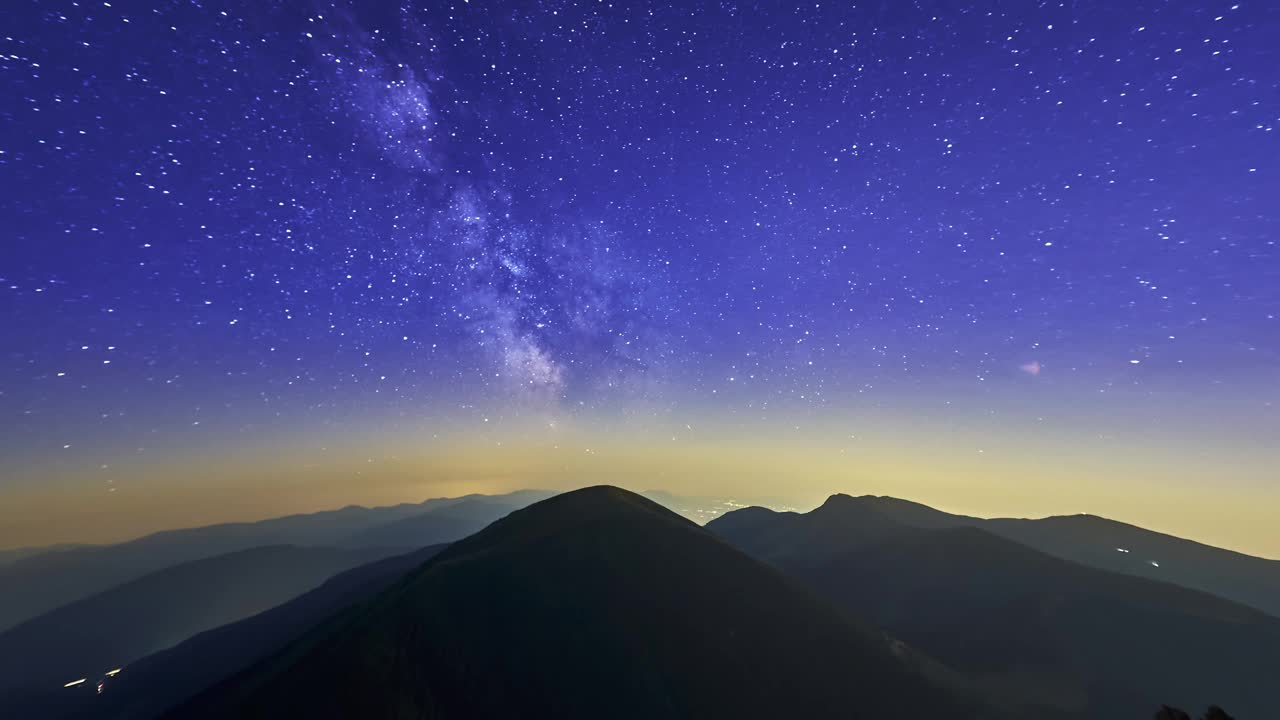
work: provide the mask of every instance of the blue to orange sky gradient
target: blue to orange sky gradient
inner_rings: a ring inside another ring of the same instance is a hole
[[[0,546],[122,539],[164,527],[468,492],[608,483],[812,505],[831,492],[891,494],[977,515],[1091,512],[1264,556],[1280,557],[1280,252],[1279,5],[1259,2],[906,3],[308,2],[21,2],[12,3],[0,41],[0,320]]]

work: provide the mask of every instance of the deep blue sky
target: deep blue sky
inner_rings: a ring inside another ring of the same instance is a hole
[[[321,425],[341,434],[386,417],[447,425],[529,412],[597,418],[715,413],[748,416],[927,405],[942,392],[980,416],[1025,391],[1039,392],[1036,413],[1079,414],[1082,397],[1117,397],[1099,411],[1158,421],[1175,408],[1214,404],[1213,424],[1256,439],[1276,417],[1280,366],[1280,6],[1270,2],[850,3],[451,2],[81,2],[13,0],[0,30],[0,319],[0,450],[11,485],[66,471],[62,457],[92,466],[145,450],[219,448]]]

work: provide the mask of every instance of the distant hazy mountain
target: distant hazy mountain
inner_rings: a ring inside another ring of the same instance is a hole
[[[70,550],[86,546],[82,544],[67,543],[47,546],[25,547],[6,549],[8,550],[0,550],[0,565],[11,563],[31,556],[54,552]]]
[[[0,634],[0,692],[32,685],[58,686],[79,678],[92,678],[205,631],[258,613],[314,588],[335,574],[389,554],[385,548],[363,550],[270,546],[205,558],[161,570],[41,615]]]
[[[790,509],[785,502],[776,499],[764,498],[756,498],[749,503],[729,498],[711,497],[683,496],[660,490],[646,490],[639,494],[690,520],[701,525],[732,511],[741,509],[752,505],[770,507],[777,509]]]
[[[554,493],[523,492],[513,496],[467,500],[363,530],[344,540],[343,545],[358,547],[389,546],[394,547],[416,547],[453,542],[476,532],[514,510],[550,496]]]
[[[1090,718],[1144,718],[1163,702],[1200,708],[1216,702],[1246,717],[1264,717],[1273,705],[1275,668],[1280,667],[1280,620],[1243,605],[1175,585],[1099,570],[1046,554],[949,515],[916,504],[887,498],[835,496],[808,514],[776,513],[756,508],[733,513],[707,526],[732,544],[783,569],[856,616],[865,618],[950,666],[971,673],[1005,692],[1052,702],[1058,708]]]
[[[172,712],[173,718],[353,718],[376,717],[455,718],[643,718],[672,717],[777,718],[990,717],[986,711],[926,678],[913,656],[878,633],[861,628],[772,569],[740,553],[696,525],[633,493],[602,487],[567,493],[515,512],[448,549],[369,602],[335,616],[281,652]]]
[[[0,717],[37,717],[49,720],[82,717],[98,720],[151,720],[182,701],[266,657],[338,611],[372,597],[442,550],[444,546],[434,546],[372,562],[340,573],[314,589],[257,615],[199,634],[171,648],[128,664],[120,674],[108,679],[103,694],[96,693],[95,684],[101,674],[91,677],[87,684],[71,688],[45,686],[7,694],[0,693]]]
[[[528,504],[548,495],[542,491],[522,491],[502,496],[471,495],[458,498],[431,499],[422,503],[373,508],[350,506],[337,510],[290,516],[249,523],[233,523],[161,532],[120,544],[101,546],[85,546],[35,553],[0,565],[0,631],[66,604],[160,569],[185,562],[250,548],[277,544],[337,546],[367,530],[469,500],[491,500],[514,506]],[[424,546],[436,541],[429,538],[412,546]]]

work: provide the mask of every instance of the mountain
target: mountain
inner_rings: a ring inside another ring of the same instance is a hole
[[[1254,557],[1092,515],[1071,515],[1032,520],[1018,519],[998,519],[987,521],[983,526],[996,533],[1053,555],[1097,568],[1164,581],[1207,592],[1258,608],[1280,618],[1280,561]]]
[[[947,513],[916,503],[891,497],[834,495],[824,505],[839,505],[858,515],[857,527],[837,532],[858,532],[887,523],[917,528],[978,527],[1057,557],[1099,569],[1156,580],[1206,592],[1280,616],[1280,561],[1258,558],[1091,515],[1056,516],[1039,519],[996,518],[991,520]],[[716,521],[722,533],[728,526],[723,519]],[[776,520],[771,527],[791,521],[784,517]],[[736,523],[747,518],[738,511]],[[752,508],[751,512],[771,512],[762,508]]]
[[[757,499],[754,503],[745,503],[729,498],[680,496],[663,490],[645,490],[639,494],[700,525],[729,512],[753,505],[774,506],[784,507],[786,503],[778,499],[764,498]]]
[[[729,513],[706,526],[752,556],[775,563],[779,561],[817,563],[835,554],[914,528],[947,526],[927,506],[905,503],[863,502],[841,495],[835,495],[819,508],[809,513],[777,512],[761,507],[747,508]]]
[[[554,492],[527,490],[503,496],[471,497],[409,517],[402,518],[363,531],[342,542],[345,546],[412,546],[421,544],[450,542],[475,532],[512,511],[552,496]],[[698,524],[702,524],[727,512],[743,508],[748,506],[728,499],[705,497],[685,497],[663,491],[649,490],[639,494]]]
[[[172,718],[365,717],[470,718],[528,717],[597,718],[723,717],[744,718],[975,717],[984,712],[975,702],[941,686],[930,665],[879,633],[861,627],[769,567],[742,554],[698,526],[637,495],[614,488],[598,487],[563,494],[517,511],[446,550],[372,600],[331,618],[280,652],[171,712]]]
[[[343,545],[355,547],[419,547],[452,542],[474,533],[518,508],[551,495],[547,493],[542,497],[535,498],[525,494],[520,495],[518,503],[501,499],[471,499],[366,529],[343,541]]]
[[[311,589],[337,573],[387,555],[386,549],[362,550],[273,546],[240,551],[170,567],[51,611],[0,634],[0,692],[33,685],[58,686],[78,678],[96,676],[202,632],[263,611]]]
[[[1248,717],[1266,716],[1275,667],[1280,667],[1280,620],[1252,608],[1181,586],[1099,570],[1044,553],[979,527],[952,523],[952,517],[921,505],[888,499],[835,496],[808,514],[776,513],[755,508],[733,513],[707,526],[732,544],[774,564],[853,615],[870,621],[947,665],[968,672],[1004,692],[1050,701],[1058,709],[1089,718],[1145,717],[1162,703],[1203,707],[1216,702]]]
[[[85,546],[35,553],[0,564],[0,632],[55,608],[172,565],[255,547],[285,544],[335,547],[369,529],[470,500],[496,501],[513,506],[522,506],[547,496],[544,491],[521,491],[501,496],[468,495],[463,497],[431,499],[422,503],[373,508],[350,506],[337,510],[287,516],[256,522],[223,524],[155,533],[126,543],[101,546]],[[430,539],[412,546],[431,545]]]
[[[82,544],[65,543],[47,546],[22,547],[0,550],[0,565],[6,564],[29,557],[47,553],[70,550],[86,546]]]
[[[101,695],[93,689],[101,674],[91,677],[94,682],[68,689],[61,686],[45,686],[0,695],[0,717],[40,717],[46,720],[87,717],[97,720],[150,720],[184,700],[277,651],[322,620],[352,605],[369,599],[442,550],[444,546],[434,546],[368,563],[335,575],[316,588],[282,604],[248,618],[195,635],[177,645],[128,664],[121,673],[108,679]]]

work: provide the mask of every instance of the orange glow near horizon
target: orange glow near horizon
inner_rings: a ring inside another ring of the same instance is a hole
[[[113,467],[109,476],[96,480],[102,491],[86,491],[83,477],[29,485],[0,509],[0,547],[63,542],[117,542],[158,530],[328,510],[351,504],[378,506],[473,493],[500,493],[524,488],[565,489],[597,484],[755,502],[765,499],[808,510],[833,493],[890,495],[969,515],[1033,517],[1087,512],[1263,557],[1280,557],[1280,543],[1269,508],[1280,506],[1280,493],[1268,482],[1276,457],[1256,447],[1230,448],[1215,442],[1213,455],[1186,443],[1173,450],[1166,438],[1129,439],[1118,452],[1109,439],[1091,442],[1087,433],[1063,438],[1061,428],[992,432],[983,428],[882,421],[852,434],[842,422],[824,421],[783,434],[750,428],[704,430],[682,425],[679,432],[655,429],[623,434],[562,427],[514,432],[502,441],[495,435],[466,434],[423,442],[416,433],[384,433],[323,447],[303,444],[270,452],[237,453],[223,459],[180,457]],[[1227,455],[1235,482],[1228,488],[1206,484]]]

